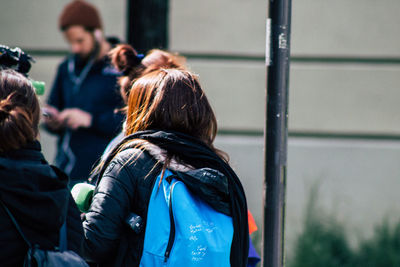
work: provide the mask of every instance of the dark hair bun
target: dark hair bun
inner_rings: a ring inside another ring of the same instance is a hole
[[[9,102],[8,99],[4,99],[6,100],[0,100],[0,121],[2,121],[6,119],[10,114],[10,110],[11,110],[12,106]]]
[[[0,153],[20,148],[24,145],[35,140],[38,133],[38,127],[40,116],[40,106],[31,82],[24,76],[10,69],[3,70],[0,70]]]
[[[122,75],[128,76],[133,69],[140,64],[141,60],[138,56],[138,54],[135,49],[131,46],[127,44],[122,44],[117,46],[117,47],[110,51],[110,55],[112,64],[121,72],[124,74]]]

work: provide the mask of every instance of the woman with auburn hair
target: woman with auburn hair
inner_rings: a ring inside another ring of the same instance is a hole
[[[111,151],[109,156],[102,162],[91,205],[83,223],[86,238],[84,248],[86,258],[105,266],[139,266],[142,257],[145,237],[144,231],[137,233],[127,229],[125,220],[131,212],[141,216],[145,224],[152,189],[159,174],[163,175],[166,169],[181,174],[185,177],[182,181],[186,184],[186,179],[197,177],[198,181],[192,189],[194,193],[214,209],[232,218],[233,232],[229,257],[230,266],[246,266],[248,250],[248,239],[247,206],[244,191],[238,178],[227,162],[227,158],[224,153],[216,149],[213,144],[217,130],[216,118],[205,94],[200,85],[196,76],[186,70],[178,69],[157,69],[142,76],[134,82],[129,94],[125,131],[126,137]],[[213,181],[206,179],[212,176]]]
[[[52,249],[59,247],[60,237],[64,232],[62,226],[67,220],[67,248],[80,254],[83,238],[83,231],[78,210],[67,187],[68,177],[55,167],[49,165],[41,152],[41,146],[38,140],[38,126],[40,118],[40,105],[31,81],[23,75],[10,68],[2,68],[3,63],[8,66],[9,61],[0,59],[0,231],[1,235],[0,242],[0,261],[2,266],[22,266],[29,247],[17,230],[13,217],[29,242],[33,245],[37,245],[42,249]],[[0,53],[3,56],[13,50],[6,48],[6,53]],[[25,54],[19,49],[21,55]]]

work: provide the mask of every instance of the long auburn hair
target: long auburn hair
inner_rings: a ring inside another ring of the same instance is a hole
[[[213,111],[204,92],[201,88],[197,78],[195,75],[186,70],[170,69],[159,69],[143,76],[135,81],[132,87],[128,101],[128,106],[126,122],[125,135],[129,135],[138,131],[153,129],[169,131],[177,131],[198,138],[211,148],[217,132],[217,122]]]
[[[213,143],[215,139],[217,131],[217,122],[212,108],[206,96],[199,83],[197,76],[187,70],[177,69],[158,69],[141,77],[134,82],[130,91],[128,102],[126,119],[124,132],[125,136],[141,131],[148,130],[154,130],[173,131],[183,133],[199,139],[227,163],[230,159],[226,153],[214,147]],[[128,140],[118,146],[116,154],[121,151],[129,144],[134,141],[134,147],[144,152],[149,144],[147,141],[136,139],[137,140]],[[164,163],[163,169],[163,173],[175,155],[170,155],[167,151],[167,156]],[[135,161],[141,153],[132,156],[129,161]],[[105,163],[103,160],[95,170],[100,170]],[[184,163],[184,159],[176,159],[179,161]]]

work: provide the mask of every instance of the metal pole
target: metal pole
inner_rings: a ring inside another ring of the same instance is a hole
[[[291,11],[291,0],[269,0],[269,17],[267,20],[267,36],[266,63],[267,67],[266,84],[266,121],[264,134],[265,142],[265,160],[264,209],[263,240],[262,261],[262,266],[267,267],[277,267],[284,266],[284,234],[285,212],[286,171],[287,153],[287,140],[288,132],[287,128],[288,110],[288,91],[290,56],[290,33]]]

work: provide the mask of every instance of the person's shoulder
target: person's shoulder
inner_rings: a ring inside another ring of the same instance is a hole
[[[104,173],[105,174],[112,172],[119,172],[123,170],[132,173],[136,173],[144,171],[144,172],[148,171],[153,168],[157,161],[145,150],[138,148],[134,147],[130,147],[124,149],[116,154],[109,164]]]
[[[156,163],[152,158],[146,151],[136,148],[127,148],[122,151],[118,152],[113,158],[107,165],[102,175],[101,181],[104,183],[117,183],[126,185],[135,184],[139,181],[144,181],[145,179],[154,167]]]
[[[116,77],[121,76],[121,73],[107,60],[105,58],[101,64],[101,69],[102,75]]]
[[[68,66],[68,64],[69,56],[65,56],[62,60],[58,65],[57,69],[59,70],[57,71],[66,70],[67,70]]]
[[[139,164],[140,165],[152,159],[152,157],[144,150],[139,148],[133,147],[129,147],[117,153],[113,160],[116,163],[122,164],[128,166],[135,165]]]

